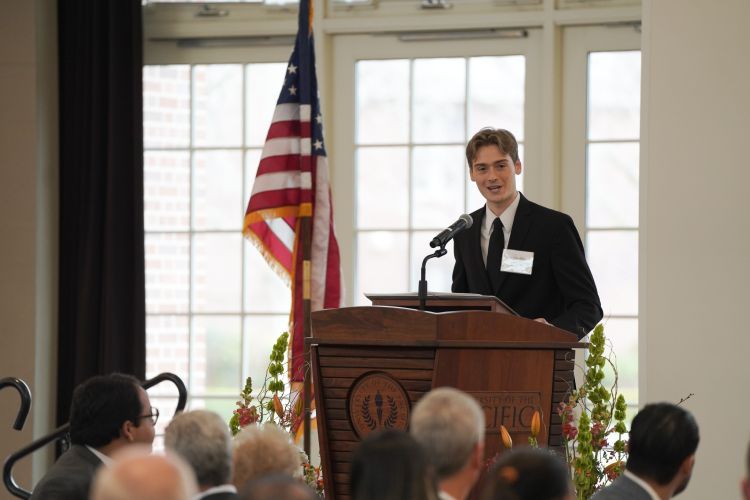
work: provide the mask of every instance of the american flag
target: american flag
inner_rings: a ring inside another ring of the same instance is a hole
[[[291,287],[292,297],[292,310],[290,315],[291,377],[292,381],[302,381],[304,374],[304,320],[304,300],[309,293],[311,311],[341,306],[341,281],[339,249],[334,231],[332,205],[316,75],[310,0],[300,0],[299,27],[294,50],[287,66],[286,75],[264,146],[244,221],[244,235],[254,242],[268,262]],[[311,250],[308,264],[303,261],[301,221],[306,217],[311,217]]]

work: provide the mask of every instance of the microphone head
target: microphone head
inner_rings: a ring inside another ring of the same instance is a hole
[[[470,228],[472,226],[473,222],[473,221],[472,217],[468,214],[464,214],[459,217],[459,219],[464,221],[466,224],[466,229]]]

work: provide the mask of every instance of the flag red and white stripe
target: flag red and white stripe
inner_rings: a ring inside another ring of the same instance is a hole
[[[313,44],[307,13],[300,12],[300,26],[294,51],[288,65],[286,75],[264,146],[244,221],[244,235],[254,242],[273,269],[290,285],[292,294],[292,310],[290,316],[290,364],[292,381],[303,380],[304,321],[310,321],[304,315],[303,302],[308,291],[312,311],[340,306],[342,293],[339,250],[334,230],[333,212],[316,79]],[[303,262],[301,223],[303,217],[311,217],[310,264]],[[305,267],[308,267],[309,283],[305,283]],[[300,2],[301,10],[308,7],[307,0]]]

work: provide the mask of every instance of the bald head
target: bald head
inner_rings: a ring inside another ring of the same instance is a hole
[[[192,471],[179,457],[172,455],[163,456],[146,454],[146,450],[140,449],[122,454],[116,457],[114,463],[109,467],[101,467],[94,480],[91,495],[91,500],[188,500],[197,493],[196,481]]]

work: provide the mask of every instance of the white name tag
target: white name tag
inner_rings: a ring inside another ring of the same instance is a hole
[[[508,249],[504,249],[502,256],[501,271],[522,274],[531,275],[533,266],[534,253],[526,251]]]

